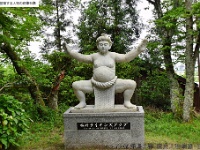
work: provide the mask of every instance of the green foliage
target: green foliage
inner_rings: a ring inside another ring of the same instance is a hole
[[[92,65],[88,64],[84,64],[72,59],[65,53],[53,51],[51,54],[47,53],[43,55],[46,62],[39,61],[32,57],[27,49],[21,49],[21,45],[26,46],[27,42],[33,39],[35,35],[39,35],[39,30],[42,24],[41,20],[37,16],[39,13],[36,8],[22,8],[24,9],[1,8],[0,11],[0,33],[3,29],[3,35],[0,35],[0,41],[3,42],[7,41],[13,46],[14,46],[20,56],[24,60],[19,64],[27,69],[40,86],[44,99],[46,99],[51,89],[56,77],[62,69],[66,71],[66,75],[61,84],[58,96],[59,98],[59,104],[71,105],[75,105],[78,101],[71,86],[74,81],[81,80],[90,79],[92,75]],[[112,35],[113,44],[112,51],[123,53],[132,43],[139,34],[140,27],[137,21],[137,12],[135,11],[136,1],[123,1],[123,6],[121,1],[104,1],[95,0],[90,2],[88,9],[84,10],[80,25],[77,27],[81,30],[78,34],[81,40],[82,52],[87,53],[96,50],[96,39],[102,32],[106,32]],[[148,105],[152,105],[163,109],[167,109],[169,105],[169,84],[167,76],[159,73],[155,73],[154,69],[161,66],[162,62],[162,58],[160,56],[161,52],[159,45],[161,43],[156,36],[155,40],[149,44],[149,54],[144,62],[138,58],[129,63],[117,64],[117,69],[116,73],[119,78],[139,79],[137,91],[140,95],[138,97],[140,104]],[[6,67],[2,65],[0,68],[0,87],[2,87],[8,83],[16,83],[12,86],[3,89],[1,92],[9,94],[12,93],[18,99],[22,100],[33,120],[51,120],[54,115],[47,110],[39,107],[34,104],[28,93],[27,87],[30,79],[25,76],[17,76],[16,73],[11,66]],[[46,1],[49,5],[53,4],[54,9],[42,6],[42,9],[46,9],[48,13],[52,13],[51,9],[54,10],[59,9],[59,22],[57,22],[56,17],[45,17],[44,21],[46,21],[47,25],[55,28],[53,36],[57,38],[52,41],[48,41],[55,46],[58,42],[59,37],[64,43],[65,38],[71,36],[71,35],[62,36],[58,37],[58,31],[65,31],[65,27],[70,25],[71,21],[64,18],[64,14],[69,11],[75,9],[70,1],[70,5],[66,5],[63,0],[59,0],[57,5],[52,1]],[[156,21],[158,26],[165,26],[166,29],[170,29],[175,28],[175,22],[173,22],[183,11],[182,7],[175,9],[165,11],[163,18]],[[194,5],[194,14],[198,15],[198,5]],[[176,45],[174,49],[183,49],[183,46]],[[44,47],[47,52],[52,45],[49,47]],[[172,4],[166,3],[166,8]],[[5,53],[0,56],[6,58]],[[179,37],[176,41],[181,41]],[[89,99],[93,99],[89,95]],[[181,18],[178,22],[181,23]],[[144,79],[147,75],[149,76],[145,79]],[[41,109],[43,113],[39,111]]]
[[[62,150],[64,149],[63,136],[64,127],[63,124],[63,114],[69,107],[66,105],[62,103],[63,104],[59,104],[59,111],[54,111],[47,108],[46,112],[46,118],[41,119],[33,121],[29,132],[23,135],[19,142],[20,142],[20,150],[35,149],[49,149],[47,148],[58,150]]]
[[[145,125],[146,141],[150,143],[168,143],[172,144],[176,143],[181,144],[188,143],[195,144],[199,144],[199,142],[200,138],[199,138],[198,134],[200,131],[199,124],[198,126],[200,119],[198,118],[194,118],[193,122],[188,123],[184,123],[180,120],[175,117],[173,113],[169,112],[164,112],[157,109],[157,110],[151,108],[151,109],[146,108],[145,111]]]
[[[24,9],[18,8],[0,8],[0,15],[2,19],[1,18],[0,24],[3,34],[0,34],[0,43],[10,43],[11,45],[15,45],[15,46],[27,44],[27,42],[33,39],[33,36],[39,35],[39,32],[38,32],[40,28],[42,23],[40,19],[36,16],[38,9],[32,8],[22,8]]]
[[[160,46],[160,41],[156,38],[158,37],[152,37],[154,36],[150,37],[153,39],[151,40],[149,40],[147,48],[149,50],[146,52],[141,54],[142,56],[142,58],[144,58],[146,65],[145,63],[145,68],[148,70],[150,70],[154,68],[160,68],[162,66],[163,62],[162,52]]]
[[[27,99],[27,100],[23,102],[23,106],[27,114],[29,115],[30,119],[32,122],[37,121],[49,121],[53,120],[53,119],[55,115],[55,111],[47,107],[45,107],[35,104],[33,100],[31,99]]]
[[[200,2],[196,2],[198,3],[194,3],[192,6],[192,14],[193,14],[195,18],[199,18],[200,16],[200,8],[199,10],[200,6]],[[197,26],[197,31],[200,27],[200,20],[198,19],[196,19],[195,22]],[[194,32],[194,35],[198,34],[198,32]]]
[[[69,71],[67,71],[66,75],[61,84],[59,96],[60,102],[60,103],[64,102],[63,103],[69,106],[73,106],[79,103],[78,99],[77,98],[74,93],[74,90],[72,88],[72,83],[75,81],[83,80],[87,80],[91,79],[92,75],[92,64],[87,64],[79,62],[75,60],[71,60],[72,62],[70,69],[68,68]],[[92,97],[87,94],[87,100],[93,99],[92,98]]]
[[[156,24],[158,27],[162,26],[162,27],[164,26],[166,30],[177,28],[177,24],[176,20],[180,21],[182,20],[179,20],[181,15],[182,17],[184,12],[185,11],[183,7],[176,7],[178,8],[174,8],[165,12],[162,17],[163,18],[160,18],[156,20]]]
[[[24,61],[22,65],[26,67],[30,72],[33,77],[41,87],[41,88],[46,87],[50,88],[51,87],[52,77],[54,77],[55,76],[53,68],[53,66],[47,63],[45,63],[39,60],[33,58],[29,56],[26,56],[24,59]],[[25,79],[27,78],[25,77],[24,77]]]
[[[193,10],[192,9],[192,13],[198,17],[200,17],[200,8],[199,10],[200,6],[200,2],[196,2],[198,3],[194,3],[192,6]]]
[[[74,62],[74,67],[75,65],[73,72],[74,70],[74,74],[79,75],[77,76],[84,77],[86,79],[91,79],[93,72],[93,68],[92,64],[88,64],[75,61]]]
[[[50,54],[45,54],[44,53],[43,58],[49,62],[54,71],[58,72],[62,70],[68,70],[66,71],[70,70],[69,71],[73,69],[72,60],[70,56],[69,58],[69,55],[63,52],[54,51]]]
[[[75,76],[70,76],[66,75],[61,84],[59,96],[59,103],[62,103],[68,106],[75,106],[79,102],[74,93],[74,91],[72,87],[72,83],[75,81],[82,80],[86,79],[84,77],[73,75]]]
[[[37,80],[41,78],[41,85],[43,85],[41,89],[44,93],[44,95],[48,96],[51,87],[54,82],[55,78],[60,72],[60,71],[65,70],[65,78],[62,80],[60,88],[58,94],[59,103],[64,103],[64,104],[73,106],[77,104],[78,103],[78,99],[75,97],[74,92],[72,88],[72,83],[75,81],[81,80],[90,79],[92,75],[92,65],[79,62],[78,61],[73,59],[66,53],[53,51],[52,53],[47,55],[43,55],[44,57],[50,64],[51,70],[50,68],[48,72],[45,68],[43,69],[47,71],[41,75],[37,77],[36,76]],[[43,80],[45,79],[49,80],[48,88],[45,84],[44,86],[42,79]],[[44,77],[43,75],[45,74],[46,76]],[[42,67],[43,66],[39,67],[42,68]]]
[[[14,82],[15,80],[15,72],[14,74],[13,69],[11,65],[6,65],[4,66],[0,66],[0,80],[1,78],[0,83],[0,87],[2,87],[6,85],[7,83],[8,85],[8,80],[10,82]]]
[[[117,64],[117,69],[116,73],[119,78],[128,79],[132,79],[136,81],[137,83],[137,87],[135,92],[136,96],[133,96],[133,101],[139,105],[145,106],[149,106],[162,109],[167,111],[170,107],[170,100],[169,79],[164,69],[160,69],[158,64],[151,64],[148,59],[144,60],[143,60],[139,58],[135,58],[134,60],[128,63],[123,63]]]
[[[25,101],[23,101],[23,107],[25,111],[28,115],[31,121],[34,122],[51,122],[55,124],[56,124],[56,120],[60,117],[58,116],[60,111],[63,111],[63,109],[67,109],[68,107],[64,101],[59,102],[60,107],[58,111],[57,110],[53,110],[50,108],[45,106],[45,107],[38,105],[35,104],[33,99],[30,99],[30,98]]]
[[[142,74],[141,74],[143,70],[147,70],[146,69],[144,65],[144,61],[137,57],[138,58],[136,58],[132,61],[128,63],[118,63],[116,67],[116,73],[119,78],[128,79],[126,78],[131,79],[137,78],[142,76]]]
[[[12,66],[10,65],[5,65],[4,67],[0,67],[0,73],[1,71],[0,79],[1,77],[0,84],[0,89],[1,89],[0,93],[2,94],[11,95],[15,97],[15,98],[20,100],[21,101],[27,101],[25,100],[30,99],[30,95],[29,95],[27,87],[28,87],[29,83],[29,79],[25,76],[20,76],[15,73]]]
[[[123,2],[119,0],[112,0],[108,1],[104,0],[97,0],[93,1],[90,1],[89,4],[88,8],[84,9],[82,13],[83,14],[80,20],[80,24],[78,26],[79,31],[77,34],[81,41],[80,40],[80,45],[82,48],[83,53],[88,52],[96,51],[96,42],[97,37],[104,33],[110,34],[113,42],[112,51],[116,52],[123,53],[128,50],[128,48],[137,37],[139,37],[140,30],[142,25],[138,23],[138,15],[136,10],[135,9],[137,1],[125,1]]]
[[[172,113],[160,111],[161,110],[144,107],[145,113],[145,143],[166,144],[170,145],[171,144],[199,144],[200,139],[199,135],[200,129],[199,125],[200,123],[200,118],[194,118],[193,122],[188,123],[184,123],[179,121],[175,119]],[[63,105],[59,106],[60,110],[55,116],[54,120],[48,121],[32,122],[32,128],[30,128],[30,133],[24,134],[20,140],[20,150],[35,149],[43,149],[60,150],[64,150],[63,134],[63,130],[64,130],[62,114],[67,110],[67,107]],[[95,148],[91,148],[90,150],[95,150]]]
[[[27,126],[28,121],[28,117],[25,111],[22,106],[22,103],[15,99],[14,97],[6,95],[0,95],[0,105],[1,103],[0,110],[0,145],[4,145],[2,146],[6,148],[5,149],[9,148],[11,146],[19,146],[18,140],[23,134],[27,132],[28,128],[28,124]]]
[[[63,51],[62,45],[65,41],[67,43],[72,41],[71,37],[73,37],[74,27],[74,20],[72,15],[71,14],[71,13],[76,10],[80,0],[68,0],[67,2],[64,0],[45,0],[45,3],[47,3],[47,7],[45,8],[51,8],[51,11],[49,11],[45,14],[41,14],[40,16],[45,22],[45,28],[43,32],[44,37],[43,40],[43,45],[41,48],[41,52],[48,54],[52,50]],[[46,28],[51,28],[53,32],[51,33],[50,34],[47,30],[46,32]]]
[[[153,70],[153,71],[149,73],[149,74],[145,80],[142,80],[140,89],[139,90],[138,89],[141,100],[141,103],[146,106],[150,106],[166,110],[170,108],[170,101],[169,82],[170,84],[169,78],[168,78],[166,73],[162,70]]]

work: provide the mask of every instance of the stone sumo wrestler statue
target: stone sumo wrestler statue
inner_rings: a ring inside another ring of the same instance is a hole
[[[67,50],[71,57],[75,58],[79,61],[87,63],[93,63],[93,75],[91,79],[89,80],[82,80],[73,82],[72,86],[74,90],[76,97],[79,99],[80,103],[74,107],[77,109],[85,108],[86,104],[85,93],[91,93],[94,91],[94,87],[102,88],[104,89],[108,88],[113,85],[115,85],[114,88],[114,92],[117,93],[123,93],[124,99],[124,106],[127,108],[132,109],[136,109],[136,105],[133,105],[130,101],[136,87],[136,82],[133,80],[125,79],[121,79],[117,78],[116,73],[116,63],[125,62],[129,62],[132,60],[142,52],[146,49],[147,40],[145,38],[138,47],[134,50],[132,50],[125,54],[121,54],[108,51],[111,49],[112,43],[112,42],[109,36],[105,34],[102,34],[101,36],[97,38],[96,42],[99,52],[88,55],[84,55],[80,53],[71,50],[69,46],[67,44],[66,46]]]

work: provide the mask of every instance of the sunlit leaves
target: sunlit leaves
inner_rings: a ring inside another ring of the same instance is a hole
[[[27,132],[28,127],[27,122],[28,124],[28,117],[25,111],[22,107],[22,103],[15,99],[14,97],[6,95],[0,95],[0,101],[1,105],[0,110],[0,144],[4,145],[5,149],[9,148],[11,145],[14,146],[19,146],[18,139],[23,133]]]
[[[5,42],[9,43],[14,46],[18,46],[19,45],[24,46],[22,45],[27,44],[28,41],[32,40],[34,36],[39,35],[39,32],[38,32],[41,26],[41,22],[39,18],[37,16],[37,10],[36,10],[33,8],[0,8],[0,17],[1,15],[3,19],[1,19],[0,23],[2,27],[3,33],[1,36],[2,36],[2,40],[1,43]]]

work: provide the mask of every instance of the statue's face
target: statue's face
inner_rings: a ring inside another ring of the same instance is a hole
[[[104,54],[108,52],[110,49],[111,48],[111,44],[107,41],[99,41],[99,42],[97,46],[98,49],[100,53]]]

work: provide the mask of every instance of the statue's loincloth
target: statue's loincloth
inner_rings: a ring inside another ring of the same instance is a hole
[[[105,82],[101,82],[94,80],[93,76],[91,80],[91,81],[95,87],[96,86],[98,88],[108,88],[115,84],[116,80],[117,80],[117,76],[115,76],[112,80]]]

